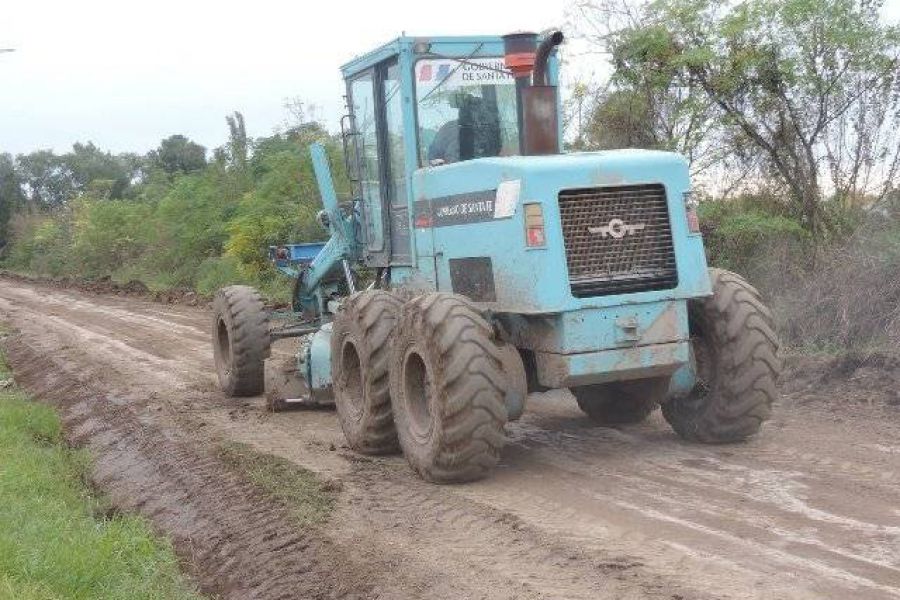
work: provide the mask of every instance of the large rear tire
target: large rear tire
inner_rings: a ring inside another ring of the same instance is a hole
[[[662,405],[663,415],[677,433],[687,440],[709,443],[722,443],[740,441],[756,433],[771,414],[771,407],[777,395],[776,383],[782,367],[774,321],[770,311],[763,303],[757,290],[736,274],[719,269],[710,269],[713,296],[689,303],[689,317],[692,345],[698,382],[687,396],[673,398]]]
[[[270,340],[268,330],[268,316],[259,293],[251,287],[235,285],[222,288],[216,293],[213,303],[213,336],[214,358],[220,385],[225,393],[232,397],[260,395],[264,390],[264,361],[270,354]]]
[[[619,425],[639,423],[646,419],[666,396],[669,383],[669,377],[630,381],[625,381],[571,388],[580,409],[597,423],[605,425]]]
[[[390,400],[389,367],[390,342],[403,302],[386,291],[372,289],[351,295],[342,305],[334,320],[331,339],[332,373],[335,403],[341,427],[350,446],[356,451],[367,454],[385,454],[399,449]]]
[[[508,416],[504,401],[508,381],[503,370],[503,354],[495,343],[493,330],[468,299],[458,295],[432,292],[404,304],[392,350],[390,375],[394,413],[400,444],[409,463],[424,479],[439,483],[472,481],[484,477],[496,464],[505,441],[504,427]]]

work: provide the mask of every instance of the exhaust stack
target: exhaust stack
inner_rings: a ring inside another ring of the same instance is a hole
[[[560,153],[559,127],[557,109],[557,86],[548,85],[547,76],[547,68],[550,54],[565,39],[561,31],[554,30],[537,45],[537,35],[533,33],[515,33],[504,36],[505,50],[505,63],[515,78],[516,84],[521,154],[526,155],[541,155]]]
[[[523,91],[523,122],[522,151],[524,155],[539,155],[556,154],[560,152],[559,127],[557,105],[557,86],[548,85],[547,68],[550,54],[564,39],[563,34],[557,30],[550,33],[537,48],[533,77],[533,85]]]
[[[516,92],[517,122],[519,135],[520,149],[522,148],[522,133],[524,129],[523,108],[523,91],[531,85],[531,78],[536,58],[537,42],[537,34],[532,32],[518,32],[503,36],[505,53],[504,60],[505,65],[511,72],[515,80]]]

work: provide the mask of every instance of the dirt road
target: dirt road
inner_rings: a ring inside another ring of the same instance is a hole
[[[0,317],[18,331],[6,344],[18,378],[39,397],[59,405],[73,439],[98,456],[96,480],[122,507],[140,510],[173,539],[186,567],[205,590],[233,598],[666,598],[670,599],[743,598],[900,598],[900,407],[817,399],[818,390],[801,390],[784,397],[761,437],[743,445],[707,447],[680,442],[657,413],[644,425],[616,429],[591,426],[567,393],[532,395],[525,418],[509,426],[510,443],[494,476],[476,484],[438,487],[416,480],[401,457],[363,459],[346,450],[333,412],[266,413],[261,399],[233,402],[216,390],[205,310],[78,293],[0,279]],[[296,462],[339,484],[338,508],[326,528],[298,533],[281,508],[223,469],[211,449],[218,438],[234,439]]]

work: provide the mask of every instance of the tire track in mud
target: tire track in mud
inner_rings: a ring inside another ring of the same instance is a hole
[[[424,560],[454,564],[456,569],[482,581],[493,581],[491,598],[565,598],[571,600],[605,598],[629,599],[678,598],[700,599],[711,597],[646,571],[638,556],[612,555],[600,549],[588,551],[576,545],[561,543],[513,514],[418,480],[404,464],[388,463],[382,459],[361,459],[350,457],[356,463],[350,473],[342,477],[349,502],[355,509],[355,519],[367,522],[382,532],[383,541],[390,543],[391,532],[398,530],[404,546]]]
[[[266,439],[242,435],[257,418],[253,407],[239,413],[230,424],[216,423],[227,435],[269,453],[323,470],[329,478],[341,482],[342,500],[333,520],[342,526],[330,532],[346,546],[357,547],[364,556],[387,551],[394,559],[394,573],[413,579],[416,572],[429,572],[429,583],[414,597],[454,600],[460,598],[516,599],[520,598],[575,599],[615,598],[624,600],[681,598],[695,600],[719,597],[645,568],[640,558],[628,553],[607,551],[595,537],[590,548],[555,538],[553,532],[522,520],[514,514],[468,496],[465,491],[473,486],[436,486],[416,478],[402,457],[363,457],[343,446],[320,457],[296,454],[297,439],[293,439],[286,418],[310,416],[309,412],[277,416],[268,423]],[[328,443],[306,446],[312,453]]]
[[[900,598],[900,525],[894,505],[898,496],[888,477],[877,476],[880,490],[868,485],[865,506],[858,506],[859,478],[835,478],[835,471],[843,475],[857,474],[870,482],[877,471],[866,467],[853,474],[849,469],[816,472],[827,462],[812,454],[795,451],[784,457],[758,440],[743,446],[709,447],[687,445],[668,435],[650,434],[656,444],[654,454],[635,459],[623,459],[645,449],[649,423],[634,428],[635,433],[605,429],[582,429],[577,436],[541,427],[534,417],[514,426],[517,442],[534,460],[548,465],[547,489],[556,489],[555,497],[568,494],[573,504],[553,511],[554,498],[532,497],[526,502],[546,505],[541,512],[563,516],[570,523],[591,518],[592,500],[603,500],[602,520],[633,527],[631,543],[651,549],[654,531],[666,545],[683,551],[702,547],[725,563],[741,556],[730,568],[749,576],[744,587],[801,597],[819,598],[845,588],[855,598]],[[807,581],[808,592],[771,589],[774,565]],[[809,465],[798,459],[801,454],[811,460]],[[573,527],[560,522],[560,532]],[[597,461],[605,452],[608,461]],[[646,521],[657,523],[648,529]]]

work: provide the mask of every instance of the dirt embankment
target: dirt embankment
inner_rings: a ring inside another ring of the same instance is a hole
[[[296,598],[369,597],[373,586],[361,565],[351,566],[352,575],[345,576],[334,573],[335,548],[314,531],[299,531],[283,508],[226,468],[216,455],[213,442],[180,426],[158,405],[140,400],[126,390],[107,390],[103,384],[109,364],[74,364],[45,345],[33,343],[22,335],[13,335],[5,346],[18,381],[39,398],[60,408],[69,442],[88,448],[96,459],[92,482],[110,496],[116,508],[141,512],[173,541],[183,562],[205,592],[232,598]],[[158,394],[150,393],[146,399],[166,402]]]
[[[865,410],[876,407],[886,408],[889,415],[895,410],[897,418],[900,419],[900,354],[893,355],[882,352],[868,353],[852,353],[837,357],[819,356],[793,356],[787,359],[782,391],[800,405],[808,405],[812,411],[817,407],[824,410]]]
[[[864,365],[843,376],[819,361],[820,376],[797,362],[773,421],[757,439],[735,446],[698,446],[680,442],[657,414],[642,425],[618,429],[594,427],[580,414],[567,392],[532,395],[525,418],[509,426],[510,443],[493,478],[473,485],[438,487],[412,477],[401,457],[363,459],[346,450],[334,413],[319,411],[272,415],[259,398],[238,403],[219,394],[212,371],[206,311],[182,305],[167,306],[131,298],[98,296],[0,279],[0,317],[19,331],[7,340],[9,354],[20,381],[39,397],[59,407],[73,442],[89,447],[97,458],[96,481],[123,508],[141,511],[173,539],[186,567],[206,590],[228,598],[715,598],[900,598],[900,407],[891,405],[888,386],[880,397],[853,376],[883,380],[894,367]],[[300,464],[335,484],[335,510],[325,526],[298,528],[282,506],[227,468],[215,451],[222,439],[240,442]],[[851,402],[847,390],[861,390]]]
[[[66,277],[50,277],[26,275],[0,269],[0,279],[21,283],[54,288],[64,290],[74,290],[94,295],[138,298],[166,304],[182,304],[190,306],[207,306],[212,299],[188,288],[176,288],[163,291],[151,291],[142,281],[134,280],[123,283],[115,282],[108,276],[95,279],[82,279]]]

